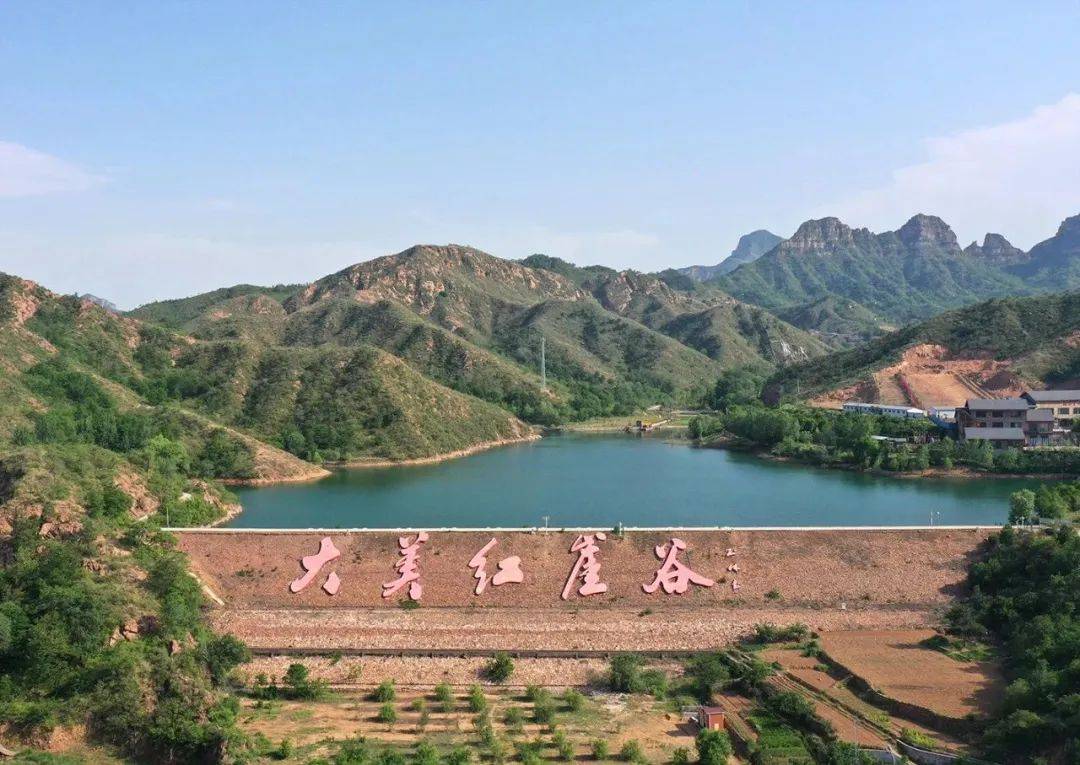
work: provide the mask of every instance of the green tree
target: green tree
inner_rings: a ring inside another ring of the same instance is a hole
[[[1021,524],[1031,522],[1035,517],[1036,499],[1036,495],[1034,491],[1027,489],[1022,489],[1013,493],[1010,497],[1010,505],[1009,522],[1015,524]]]
[[[698,761],[703,765],[726,765],[732,753],[732,746],[727,734],[719,730],[703,729],[696,735],[695,744],[698,755]]]
[[[1039,518],[1058,519],[1064,517],[1068,508],[1066,503],[1054,488],[1044,484],[1036,491],[1035,498],[1035,511]]]
[[[232,635],[211,635],[199,647],[212,678],[220,684],[232,669],[240,664],[251,661],[251,652],[247,645]]]
[[[759,374],[747,367],[738,367],[723,371],[713,389],[710,402],[712,408],[724,411],[735,405],[746,405],[754,403],[760,399],[763,379]]]

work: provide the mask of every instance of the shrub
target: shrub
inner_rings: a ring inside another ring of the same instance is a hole
[[[377,714],[377,720],[390,726],[392,726],[397,720],[397,712],[392,702],[387,702],[382,704]]]
[[[200,646],[200,651],[214,681],[220,684],[234,667],[251,660],[251,653],[249,648],[241,641],[231,635],[214,635],[204,641]]]
[[[513,660],[507,652],[499,652],[490,660],[485,669],[485,674],[492,682],[499,683],[504,683],[510,679],[515,669]]]
[[[414,765],[439,765],[440,759],[438,751],[434,745],[427,741],[422,741],[417,744],[413,758]]]
[[[754,626],[753,642],[763,644],[783,642],[800,642],[806,639],[810,634],[809,628],[805,624],[796,623],[783,627],[778,627],[769,623],[760,623]],[[778,591],[772,590],[776,595],[776,600],[780,597]]]
[[[286,688],[286,694],[290,699],[311,700],[319,698],[322,694],[324,686],[320,683],[311,679],[308,668],[300,663],[294,663],[289,665],[283,680]]]
[[[524,715],[520,707],[513,706],[506,709],[504,714],[503,721],[507,728],[514,732],[519,732],[523,729],[524,719]]]
[[[470,711],[474,713],[481,713],[487,710],[488,706],[487,700],[482,689],[479,685],[474,685],[470,687],[468,697],[468,706]]]
[[[521,741],[515,742],[514,747],[519,758],[522,763],[534,764],[542,762],[541,757],[544,745],[544,742],[539,738],[531,742]]]
[[[375,765],[405,765],[404,757],[397,749],[387,748],[382,750],[376,758]]]
[[[374,693],[372,698],[376,701],[385,703],[392,702],[396,700],[396,691],[394,682],[391,680],[386,680],[379,684]]]
[[[597,739],[592,742],[591,748],[592,754],[592,758],[597,761],[603,761],[609,759],[610,754],[608,742],[602,739],[601,739]]]
[[[292,757],[294,752],[294,746],[291,740],[286,738],[282,740],[273,755],[276,760],[286,760]]]
[[[438,701],[443,712],[448,713],[452,711],[454,698],[452,689],[447,683],[439,683],[434,690],[435,699]]]
[[[467,747],[461,746],[456,746],[447,754],[446,759],[447,765],[466,765],[472,761],[472,753]]]
[[[644,662],[643,658],[637,654],[627,653],[621,653],[612,658],[609,668],[609,684],[612,690],[625,693],[638,692],[642,691],[641,673]]]
[[[690,759],[689,750],[684,747],[677,747],[672,753],[672,765],[689,765]]]
[[[569,712],[578,712],[582,710],[585,704],[585,698],[583,694],[573,689],[569,689],[562,694],[562,699],[566,705]]]
[[[559,731],[553,735],[552,740],[560,760],[566,762],[573,760],[574,756],[574,746],[563,732]]]
[[[910,744],[923,748],[933,749],[937,747],[937,742],[930,736],[918,730],[910,728],[904,727],[901,730],[901,739]]]
[[[556,714],[555,704],[548,698],[542,699],[534,704],[533,716],[536,723],[540,725],[553,725]]]
[[[637,740],[631,739],[624,743],[619,752],[619,759],[624,762],[635,763],[642,763],[646,762],[643,749]]]

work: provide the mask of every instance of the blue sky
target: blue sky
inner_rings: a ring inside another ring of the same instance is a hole
[[[741,233],[763,227],[788,236],[804,219],[830,214],[876,230],[896,228],[915,212],[940,213],[966,242],[994,229],[1024,248],[1051,234],[1063,217],[1080,211],[1080,3],[683,3],[679,2],[323,3],[9,2],[0,5],[0,269],[32,278],[58,291],[91,291],[126,307],[230,284],[308,281],[352,263],[420,243],[466,243],[510,259],[542,251],[577,261],[648,270],[722,260]]]

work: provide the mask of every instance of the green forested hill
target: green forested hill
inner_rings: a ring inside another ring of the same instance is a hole
[[[313,462],[355,458],[410,459],[461,450],[486,442],[523,436],[528,430],[506,410],[436,384],[399,359],[370,346],[307,348],[265,347],[249,342],[198,343],[180,352],[169,375],[170,394],[186,405]]]
[[[691,284],[679,290],[655,276],[595,267],[581,268],[554,258],[535,255],[521,263],[502,260],[472,248],[417,246],[398,254],[355,265],[305,286],[262,291],[245,286],[143,307],[131,315],[158,319],[201,340],[243,341],[268,346],[306,348],[375,346],[402,360],[427,378],[497,405],[529,421],[543,423],[621,413],[658,402],[693,403],[723,368],[748,364],[767,370],[780,363],[811,357],[824,351],[822,342],[757,308],[739,304],[716,288]],[[542,391],[539,374],[541,336],[546,340],[549,391]]]
[[[160,324],[178,330],[188,328],[190,324],[218,306],[226,305],[232,301],[247,299],[252,302],[262,297],[279,304],[305,285],[278,285],[274,287],[262,287],[250,285],[237,285],[232,287],[223,288],[191,297],[150,303],[133,311],[129,314],[135,318]]]
[[[637,322],[705,354],[726,368],[745,365],[765,367],[811,358],[824,352],[825,346],[819,339],[754,306],[741,303],[714,286],[696,282],[687,276],[671,271],[658,275],[596,267],[580,268],[556,258],[534,255],[522,262],[564,275],[595,298],[604,309]]]
[[[247,326],[240,339],[200,340],[103,310],[89,301],[55,295],[23,279],[0,277],[0,360],[5,372],[0,383],[0,438],[22,444],[67,442],[140,445],[147,433],[165,432],[198,454],[212,437],[243,453],[244,474],[222,470],[219,477],[289,478],[318,472],[304,460],[427,457],[525,433],[525,426],[505,410],[442,386],[400,360],[360,341],[347,347],[287,348],[279,345],[281,307],[262,293],[220,294],[221,303],[205,302],[214,313],[224,304],[256,308],[230,327]],[[193,315],[189,322],[198,325],[207,317]],[[266,300],[280,310],[266,312]],[[181,304],[177,316],[188,310]]]
[[[1080,377],[1080,343],[1075,342],[1080,333],[1080,291],[1023,298],[996,299],[946,313],[888,334],[855,348],[838,352],[779,370],[768,383],[773,390],[788,393],[798,390],[804,395],[812,395],[851,384],[899,360],[904,350],[918,344],[927,343],[943,346],[954,354],[1013,360],[1012,371],[1028,381],[1060,382]]]
[[[854,345],[872,338],[886,331],[886,324],[869,309],[853,300],[832,295],[827,295],[809,303],[775,310],[776,315],[794,326],[810,330],[824,342],[842,347]]]

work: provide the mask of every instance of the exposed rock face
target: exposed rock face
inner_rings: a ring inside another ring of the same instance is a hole
[[[159,500],[150,492],[144,481],[138,474],[131,470],[120,470],[114,478],[114,485],[132,499],[132,504],[129,511],[135,520],[142,520],[157,510],[160,504]]]
[[[1064,220],[1054,236],[1036,245],[1030,251],[1028,261],[1017,268],[1018,273],[1044,278],[1051,285],[1056,285],[1056,289],[1063,289],[1074,286],[1080,279],[1080,214]]]
[[[783,249],[788,252],[795,253],[809,253],[817,250],[845,246],[855,246],[856,231],[833,216],[820,219],[806,221],[800,226],[792,237],[783,244]]]
[[[981,246],[974,242],[964,249],[964,253],[971,256],[982,258],[995,263],[1013,263],[1026,259],[1026,253],[1022,250],[1013,246],[1004,236],[994,233],[987,233]]]
[[[471,281],[495,285],[524,302],[533,303],[548,299],[575,300],[584,298],[585,294],[564,277],[549,271],[529,268],[518,263],[497,258],[474,248],[456,245],[439,246],[418,245],[400,253],[357,264],[313,283],[285,303],[286,310],[292,311],[328,296],[349,297],[361,302],[372,303],[389,300],[404,304],[423,314],[431,313],[438,299],[448,293],[452,287],[459,287]]]
[[[592,293],[605,308],[621,315],[634,317],[631,308],[633,302],[641,300],[652,300],[670,307],[673,311],[701,310],[712,302],[722,302],[719,298],[715,301],[706,302],[686,292],[675,290],[653,275],[643,274],[631,271],[613,273],[585,286],[592,288]]]
[[[917,252],[932,250],[959,253],[960,249],[954,232],[945,222],[936,216],[916,214],[895,233],[905,246]]]

